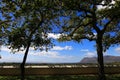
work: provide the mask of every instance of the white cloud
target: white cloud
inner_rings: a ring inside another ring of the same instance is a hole
[[[31,55],[39,56],[44,57],[53,58],[57,58],[61,59],[59,58],[63,59],[68,58],[72,58],[73,56],[68,55],[70,56],[65,55],[61,55],[59,52],[55,51],[47,51],[49,52],[43,51],[40,52],[32,51],[28,53]]]
[[[115,0],[112,0],[111,4],[115,4]]]
[[[35,50],[34,47],[30,47],[30,50]]]
[[[95,51],[91,51],[87,49],[81,49],[80,51],[85,53],[85,57],[97,57],[97,52]],[[104,56],[108,55],[110,55],[106,52],[103,53]]]
[[[49,33],[48,36],[48,38],[58,39],[59,38],[61,34],[59,34]]]
[[[11,50],[12,49],[10,49],[6,46],[2,46],[1,51],[7,52],[8,53],[12,53]],[[23,51],[15,52],[18,54],[19,53],[20,54],[24,54],[25,50]]]
[[[99,5],[97,6],[98,10],[105,9],[107,7],[105,6]]]
[[[79,51],[84,52],[85,52],[85,57],[95,57],[97,55],[95,51],[94,52],[87,49],[82,49]]]
[[[70,59],[74,57],[75,56],[61,54],[59,51],[62,50],[70,50],[73,48],[70,46],[63,46],[65,47],[58,46],[54,46],[53,49],[48,51],[49,52],[36,50],[35,52],[34,48],[30,47],[30,49],[28,55],[29,56],[35,56],[33,57],[38,56],[43,58],[56,59],[62,59],[60,60],[66,59],[64,60],[69,59]],[[11,51],[11,50],[4,46],[3,45],[1,50],[4,51],[6,51],[4,52],[9,54]],[[22,57],[25,51],[19,51],[18,53],[17,51],[15,55],[22,55]],[[15,60],[15,58],[12,59],[13,58],[11,58],[6,59],[5,57],[1,59],[3,60],[1,61],[10,61],[7,59],[11,59],[10,60],[12,63],[13,59]],[[19,59],[18,61],[20,61]],[[12,55],[11,54],[11,56],[12,56]],[[3,57],[3,56],[2,55],[2,57]],[[22,59],[22,58],[21,57],[21,59]],[[16,60],[17,60],[17,59],[16,58]]]
[[[64,62],[71,61],[69,60],[76,58],[74,56],[70,55],[66,55],[59,53],[61,52],[55,51],[47,51],[49,52],[43,51],[35,51],[30,49],[29,53],[28,54],[27,62],[42,62],[40,61],[45,62]],[[9,54],[9,52],[5,52],[5,55],[4,53],[3,55],[4,52],[0,51],[3,53],[1,54],[2,57],[0,61],[1,62],[21,62],[23,58],[24,54],[23,56],[24,52],[21,51],[16,53],[17,54]],[[9,49],[5,48],[4,47],[4,51],[7,51]]]
[[[1,49],[1,51],[10,52],[11,50],[4,46],[2,46]]]
[[[120,53],[120,47],[116,47],[118,48],[115,48],[115,51],[118,53]]]
[[[23,59],[21,56],[17,56],[17,57],[13,55],[8,55],[10,56],[2,56],[1,60],[0,61],[1,62],[22,62],[22,58]]]
[[[87,52],[85,56],[88,57],[95,57],[96,55],[96,53],[94,52]]]
[[[90,50],[86,49],[82,49],[79,51],[84,52],[88,52]]]
[[[37,50],[36,52],[33,48],[30,48],[29,53],[31,55],[41,56],[45,57],[54,58],[67,58],[67,57],[71,58],[72,56],[61,55],[59,52],[59,51],[64,50],[72,50],[72,46],[66,46],[62,47],[60,46],[54,46],[51,50],[45,51],[41,51]],[[19,52],[22,53],[24,52]]]
[[[98,10],[108,8],[106,7],[110,8],[113,7],[109,5],[115,4],[115,0],[111,0],[113,1],[107,6],[99,5],[97,6]],[[104,0],[101,4],[105,4]]]
[[[59,55],[59,53],[58,52],[48,51],[49,52],[43,51],[31,51],[28,53],[32,55],[43,56],[54,56],[52,57]]]
[[[72,46],[67,46],[63,47],[59,46],[55,46],[50,50],[72,50]]]
[[[30,49],[29,54],[43,57],[54,58],[64,59],[67,58],[72,58],[74,56],[72,56],[68,55],[70,56],[65,55],[61,55],[59,52],[59,51],[64,50],[71,50],[72,48],[72,46],[63,46],[65,47],[58,46],[54,46],[52,49],[46,52],[47,51],[35,51],[31,50]]]
[[[65,50],[71,50],[73,48],[71,46],[67,46],[63,47],[59,46],[55,46],[50,50],[46,51],[42,51],[36,50],[35,52],[34,48],[30,47],[29,54],[33,55],[42,56],[46,56],[49,57],[47,56],[52,57],[56,57],[60,56],[58,51]],[[18,51],[20,52],[16,52],[19,54],[24,54],[25,51]]]

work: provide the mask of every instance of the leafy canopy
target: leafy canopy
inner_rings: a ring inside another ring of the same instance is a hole
[[[4,4],[0,7],[4,10],[2,11],[6,10],[9,15],[11,15],[12,22],[11,23],[8,30],[7,28],[7,32],[6,30],[8,40],[6,41],[9,46],[9,48],[13,50],[13,52],[20,51],[18,50],[23,50],[27,47],[28,43],[31,43],[31,47],[35,47],[33,48],[41,50],[45,49],[48,49],[53,46],[52,41],[51,43],[51,38],[48,38],[48,33],[51,33],[53,28],[52,25],[52,19],[53,19],[59,14],[57,13],[56,13],[59,9],[60,8],[57,3],[58,3],[59,0],[23,0],[25,1],[21,0],[2,0],[1,4]]]
[[[73,40],[75,41],[80,42],[85,39],[86,39],[90,41],[96,41],[98,35],[102,35],[102,45],[104,49],[105,52],[112,44],[115,44],[120,43],[120,38],[119,40],[120,34],[120,1],[106,0],[92,0],[94,1],[88,0],[78,0],[80,1],[74,0],[63,0],[62,2],[62,6],[63,10],[61,13],[63,14],[60,16],[63,16],[67,18],[65,23],[65,26],[62,26],[62,29],[64,33],[59,40],[62,41],[69,40]],[[66,23],[67,21],[67,25]]]

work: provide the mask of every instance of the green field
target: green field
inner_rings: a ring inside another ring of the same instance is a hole
[[[77,76],[27,76],[25,80],[98,80],[98,77],[96,76],[81,76],[75,75]],[[12,76],[0,76],[0,80],[20,80],[20,77]],[[120,75],[107,75],[107,80],[120,80]]]

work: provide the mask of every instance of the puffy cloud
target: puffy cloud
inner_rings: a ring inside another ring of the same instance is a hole
[[[65,47],[58,46],[54,46],[52,49],[47,52],[45,51],[41,51],[37,50],[35,51],[33,47],[30,47],[29,54],[34,54],[39,53],[41,55],[53,55],[54,56],[58,54],[57,50],[58,51],[65,50],[72,50],[72,46],[63,46]],[[2,46],[1,51],[4,51],[9,53],[10,51],[11,53],[11,50],[4,46]],[[25,50],[23,51],[15,52],[18,54],[24,54]]]
[[[59,46],[55,46],[50,50],[72,50],[72,46],[67,46],[63,47]]]
[[[49,33],[48,36],[48,38],[58,39],[59,38],[61,34],[57,34]]]
[[[54,46],[51,50],[47,51],[34,51],[31,47],[32,50],[28,53],[31,55],[39,56],[44,57],[53,58],[57,58],[58,59],[59,58],[60,59],[73,58],[73,56],[67,55],[61,55],[59,51],[64,50],[71,50],[72,48],[72,46],[63,46],[65,47],[58,46]]]
[[[63,59],[68,58],[72,58],[74,56],[72,56],[68,55],[70,56],[66,55],[61,55],[59,52],[55,51],[47,51],[49,52],[43,51],[40,52],[36,51],[32,51],[28,53],[31,55],[40,56],[42,57],[55,58]]]
[[[31,51],[28,53],[32,55],[43,56],[56,56],[60,54],[58,52],[50,51],[46,52],[48,51]]]
[[[44,61],[48,61],[49,63],[49,60],[51,60],[57,59],[62,62],[63,61],[64,62],[67,61],[71,60],[71,57],[73,60],[74,56],[70,55],[65,55],[60,53],[61,50],[70,50],[73,48],[70,46],[63,46],[65,47],[58,46],[54,46],[53,49],[46,52],[47,51],[42,51],[36,50],[35,52],[34,48],[30,47],[29,54],[28,55],[29,63],[31,61],[35,62],[33,61],[35,60],[31,60],[31,58],[29,56],[34,57],[36,56],[42,58],[41,61],[44,57],[44,59],[50,59],[48,60],[44,60]],[[11,54],[7,57],[6,57],[2,55],[1,54],[2,57],[1,62],[14,62],[14,60],[18,60],[17,61],[17,62],[21,62],[23,58],[23,57],[23,55],[25,51],[18,51],[20,52],[15,52],[17,53],[13,55]],[[3,51],[5,51],[6,54],[9,54],[10,53],[10,49],[6,48],[8,47],[2,46],[1,52],[4,53]],[[22,56],[22,57],[20,57],[18,56]],[[18,59],[17,59],[18,57],[20,58]],[[16,55],[17,57],[15,57]],[[64,60],[66,61],[64,61],[62,60]]]
[[[59,51],[55,51],[51,50],[47,52],[45,51],[37,51],[39,50],[36,51],[31,48],[30,47],[30,51],[29,52],[27,61],[30,62],[37,62],[41,61],[46,62],[63,62],[61,61],[66,62],[74,58],[74,56],[61,54]],[[20,51],[15,54],[9,54],[9,52],[10,50],[6,47],[5,46],[1,52],[3,53],[1,54],[2,58],[0,62],[21,62],[23,58],[24,54],[23,56],[24,52],[25,51]],[[38,59],[39,56],[40,59]],[[57,58],[58,61],[56,61]],[[5,52],[2,51],[7,51]],[[37,56],[37,60],[36,58]]]
[[[113,6],[111,6],[110,5],[115,4],[115,0],[111,0],[113,1],[108,5],[110,6],[107,6],[99,5],[97,6],[98,10],[108,8],[106,7],[110,8]],[[100,4],[104,4],[105,2],[104,1]]]
[[[72,48],[72,46],[63,46],[65,47],[58,46],[54,46],[51,50],[45,51],[37,51],[39,50],[36,51],[32,48],[30,48],[29,54],[32,55],[42,56],[45,57],[58,58],[65,58],[67,57],[64,55],[60,55],[59,51],[64,50],[71,50]],[[66,56],[68,57],[69,57],[71,56]],[[21,51],[20,53],[22,53]]]
[[[39,50],[36,51],[32,48],[30,48],[29,54],[32,55],[40,56],[54,58],[65,58],[67,57],[71,58],[72,56],[61,55],[59,52],[59,51],[64,50],[72,50],[72,46],[63,46],[65,47],[58,46],[54,46],[51,50],[45,51],[37,51]],[[22,53],[21,51],[20,53]]]

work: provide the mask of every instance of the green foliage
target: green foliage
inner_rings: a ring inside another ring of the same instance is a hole
[[[60,41],[69,40],[74,40],[80,42],[84,39],[87,39],[91,41],[96,41],[98,33],[101,33],[99,34],[103,35],[103,40],[102,38],[103,44],[102,43],[105,52],[111,45],[115,44],[120,43],[119,37],[120,29],[120,11],[120,1],[116,0],[114,5],[113,3],[112,5],[112,0],[106,1],[108,0],[100,0],[93,2],[95,1],[86,0],[88,1],[78,0],[80,1],[71,0],[69,1],[63,1],[63,10],[64,8],[63,14],[65,17],[69,17],[67,21],[70,24],[66,24],[68,25],[62,27],[63,32],[67,35],[65,35],[61,36]],[[105,8],[104,8],[99,9],[98,7],[104,5]],[[105,1],[104,3],[102,2]],[[69,5],[70,4],[72,5]],[[68,38],[70,39],[67,39]]]
[[[59,6],[56,4],[60,1],[58,0],[33,0],[35,1],[27,0],[28,1],[18,0],[20,1],[14,0],[9,1],[7,0],[2,0],[1,4],[4,4],[1,7],[1,8],[5,14],[6,11],[6,14],[4,15],[10,15],[11,19],[11,22],[9,26],[9,30],[8,28],[6,32],[7,36],[7,41],[6,42],[10,49],[14,52],[18,51],[23,50],[27,47],[29,41],[31,43],[31,47],[33,47],[40,50],[46,49],[46,50],[53,46],[52,42],[50,38],[48,38],[48,33],[52,33],[52,28],[53,30],[52,24],[52,20],[58,15],[57,11],[59,10]]]
[[[89,40],[90,41],[95,41],[96,43],[96,49],[98,57],[98,61],[99,75],[99,80],[106,80],[105,77],[104,68],[103,51],[105,52],[110,46],[115,44],[115,45],[120,43],[120,38],[119,40],[120,34],[120,11],[119,13],[120,7],[119,5],[120,1],[119,1],[116,0],[114,4],[113,4],[112,0],[91,0],[85,0],[87,1],[79,0],[80,1],[74,0],[75,1],[71,0],[67,1],[62,1],[63,7],[62,13],[63,15],[61,16],[64,16],[68,18],[67,22],[70,23],[62,27],[63,32],[64,32],[60,39],[58,40],[63,41],[73,40],[79,42],[80,42],[85,39]]]
[[[6,35],[7,37],[6,32],[7,31],[9,24],[10,26],[11,19],[11,15],[10,15],[6,12],[9,12],[7,10],[7,6],[5,9],[4,4],[3,5],[1,1],[0,3],[0,46],[4,45],[4,44],[6,40]]]

